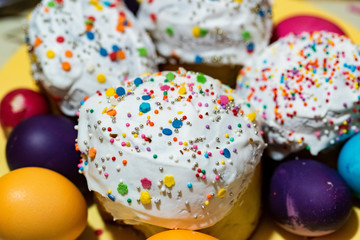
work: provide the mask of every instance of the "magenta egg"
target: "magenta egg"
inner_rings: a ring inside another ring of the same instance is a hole
[[[349,188],[341,177],[335,170],[320,162],[312,160],[302,159],[281,163],[275,170],[270,182],[269,203],[269,207],[271,215],[280,226],[286,230],[295,234],[303,236],[321,236],[332,233],[344,225],[350,215],[352,207],[352,196]]]
[[[337,33],[341,35],[346,35],[342,29],[334,23],[321,17],[308,15],[300,15],[287,18],[278,23],[275,27],[273,33],[272,41],[276,41],[277,39],[285,36],[290,33],[299,34],[303,32],[326,31]]]

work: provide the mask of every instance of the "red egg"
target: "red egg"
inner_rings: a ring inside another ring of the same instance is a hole
[[[44,114],[49,112],[49,106],[44,96],[39,93],[29,89],[15,89],[7,94],[2,100],[0,104],[0,122],[6,136],[8,136],[14,127],[23,120],[30,117],[35,115]]]

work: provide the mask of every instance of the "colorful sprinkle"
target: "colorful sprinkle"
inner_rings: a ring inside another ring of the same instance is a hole
[[[165,176],[164,179],[164,183],[166,187],[170,188],[175,185],[175,181],[173,176]]]
[[[141,192],[140,199],[141,203],[144,205],[150,204],[151,202],[151,198],[150,193],[146,192]]]

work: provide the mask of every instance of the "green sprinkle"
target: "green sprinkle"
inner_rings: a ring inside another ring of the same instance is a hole
[[[250,108],[251,104],[250,106],[250,103],[247,103],[246,106]]]
[[[151,78],[150,81],[153,82],[154,82],[154,78]]]
[[[123,195],[128,193],[128,188],[126,184],[120,183],[118,186],[117,191],[121,194]]]
[[[249,31],[244,31],[242,34],[242,38],[245,40],[249,40],[251,37],[251,35]]]
[[[170,72],[166,74],[166,79],[170,80],[171,81],[175,79],[175,75],[171,72]]]
[[[197,82],[204,84],[207,80],[205,76],[203,75],[205,74],[201,74],[201,73],[197,75]]]
[[[166,31],[166,32],[169,36],[173,36],[174,32],[174,31],[172,27],[167,27],[165,31]]]
[[[156,154],[154,154],[153,157],[155,159],[159,156]]]
[[[95,111],[92,109],[90,109],[90,113],[93,113]]]
[[[207,29],[201,28],[200,29],[200,36],[203,37],[207,35],[208,31]]]
[[[56,4],[52,1],[51,0],[48,4],[49,7],[54,7],[55,5]]]
[[[263,108],[266,109],[267,109],[267,105],[263,105]]]
[[[237,126],[240,128],[243,126],[239,123]]]
[[[128,203],[131,203],[132,201],[129,197],[127,200]]]
[[[143,56],[147,56],[147,49],[143,47],[141,48],[136,49],[138,50],[140,56],[145,57]]]
[[[85,24],[88,24],[92,25],[94,23],[93,20],[87,19],[85,22]]]
[[[201,170],[202,175],[203,174],[206,174],[206,170]]]
[[[306,150],[310,150],[310,146],[308,146],[310,145],[306,146]]]
[[[231,141],[229,142],[233,142],[234,140],[234,138],[232,136],[229,140]]]

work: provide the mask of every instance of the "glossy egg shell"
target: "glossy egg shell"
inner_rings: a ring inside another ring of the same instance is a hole
[[[67,179],[61,175],[53,171],[41,168],[28,167],[15,170],[8,173],[0,178],[0,239],[23,240],[37,239],[48,240],[63,240],[75,239],[82,233],[86,226],[87,222],[87,207],[86,202],[80,191]]]
[[[285,19],[280,22],[274,27],[272,41],[278,40],[277,39],[285,36],[290,33],[299,34],[306,32],[323,31],[321,30],[337,33],[341,35],[346,35],[342,29],[334,23],[326,19],[317,16],[305,15],[300,15],[291,17]]]
[[[360,139],[360,134],[358,133],[347,141],[341,150],[338,159],[338,170],[340,174],[354,192],[356,197],[360,199],[360,157],[359,153]]]
[[[86,191],[86,181],[83,175],[79,174],[77,165],[80,158],[80,153],[74,149],[75,140],[77,137],[77,132],[74,128],[75,123],[66,117],[46,114],[34,116],[23,121],[14,128],[8,139],[6,147],[6,154],[8,166],[12,170],[19,168],[33,166],[46,168],[57,172],[65,176],[77,185],[82,191]]]
[[[16,89],[9,92],[5,96],[1,101],[0,106],[0,119],[1,125],[5,132],[7,136],[13,128],[23,120],[32,116],[49,113],[50,109],[45,97],[41,94],[32,90],[28,89],[20,88],[22,89]]]
[[[349,188],[339,174],[333,169],[322,163],[312,160],[299,159],[286,162],[283,163],[276,168],[270,182],[269,203],[270,213],[278,224],[286,230],[293,233],[304,236],[321,236],[331,233],[335,231],[345,224],[350,215],[352,207],[352,196]]]
[[[148,240],[195,240],[217,240],[217,238],[198,232],[194,231],[186,230],[169,230],[157,234],[147,239]]]

